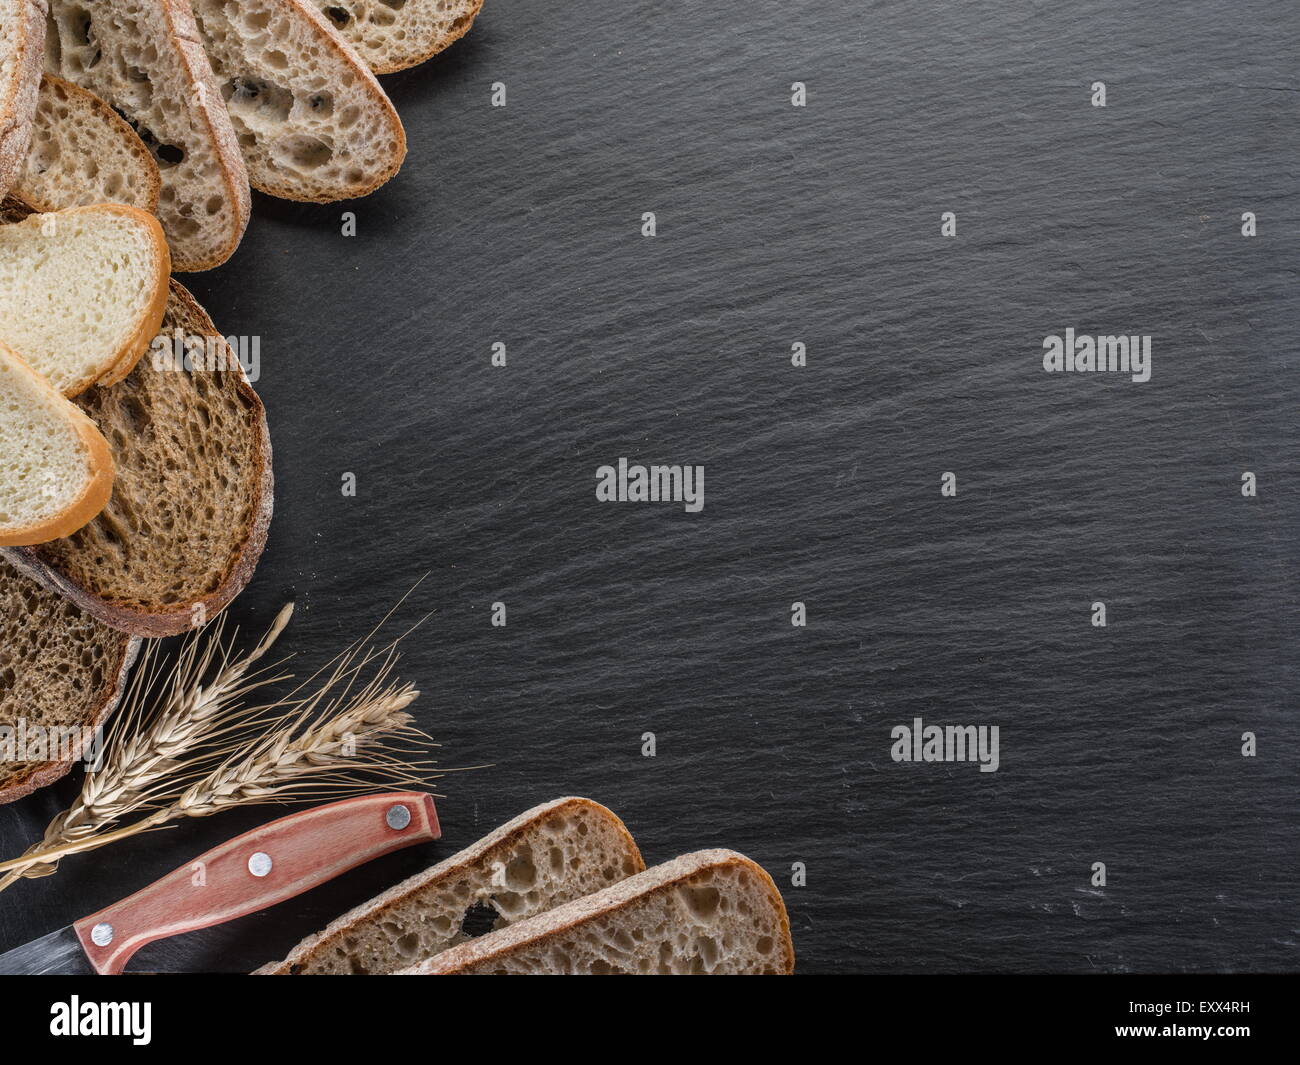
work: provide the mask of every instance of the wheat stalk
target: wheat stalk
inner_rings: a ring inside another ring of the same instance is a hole
[[[420,693],[390,681],[401,636],[381,652],[366,643],[378,627],[335,659],[325,680],[312,687],[329,664],[283,698],[257,707],[244,702],[252,691],[284,678],[249,672],[281,634],[293,610],[286,606],[260,644],[243,659],[232,659],[233,640],[223,643],[220,618],[210,636],[190,638],[171,672],[165,699],[152,716],[146,710],[160,670],[152,650],[133,680],[123,713],[113,731],[105,764],[87,775],[79,799],[50,823],[42,840],[20,857],[0,864],[0,891],[20,878],[51,875],[62,857],[96,848],[182,818],[206,816],[235,806],[330,797],[386,785],[424,785],[432,774],[432,763],[412,759],[431,744],[405,711]],[[373,677],[353,691],[365,668],[383,658]],[[211,683],[203,683],[216,662],[218,667]]]
[[[284,677],[252,674],[251,669],[270,649],[289,622],[293,612],[292,603],[283,608],[260,643],[244,658],[232,657],[237,633],[224,640],[225,614],[186,640],[167,678],[162,677],[158,642],[150,642],[125,694],[122,707],[105,743],[106,755],[101,765],[88,771],[80,794],[70,807],[51,822],[41,841],[28,850],[23,858],[61,845],[85,841],[147,803],[157,786],[184,767],[184,755],[236,724],[244,715],[232,708],[251,692]],[[30,878],[52,875],[57,869],[57,862],[42,862],[0,879],[1,891],[21,875]],[[149,707],[161,695],[161,706],[150,716]],[[216,662],[218,667],[210,683],[204,683]]]

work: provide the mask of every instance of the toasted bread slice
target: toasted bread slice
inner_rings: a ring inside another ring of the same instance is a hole
[[[187,0],[50,0],[50,27],[46,39],[46,70],[95,93],[129,121],[159,162],[162,184],[158,209],[177,271],[196,271],[216,267],[231,257],[242,238],[251,211],[248,179],[232,126]]]
[[[40,544],[76,532],[102,510],[112,489],[114,468],[108,444],[91,421],[12,351],[0,344],[0,547]]]
[[[321,932],[301,942],[284,960],[264,966],[256,975],[387,974],[466,940],[476,911],[499,928],[606,886],[645,869],[638,848],[621,821],[604,807],[584,798],[562,798],[531,809],[468,848],[343,915]]]
[[[47,74],[41,81],[35,117],[32,141],[24,170],[10,192],[36,211],[47,212],[100,203],[121,203],[152,213],[157,211],[161,180],[157,162],[130,125],[93,93],[60,78]]]
[[[392,73],[421,63],[443,50],[467,33],[483,4],[483,0],[312,0],[315,4],[376,74]]]
[[[193,0],[195,17],[231,117],[253,186],[271,195],[294,200],[326,202],[367,195],[398,172],[406,153],[406,137],[394,107],[362,60],[308,0]]]
[[[772,879],[759,865],[730,850],[706,850],[683,856],[588,896],[456,947],[402,971],[400,975],[588,975],[619,974],[782,975],[792,973],[795,959],[784,902]]]
[[[0,559],[0,730],[11,729],[11,733],[0,732],[0,803],[8,803],[63,777],[83,752],[95,729],[100,727],[117,704],[141,641],[109,628],[90,618],[62,597],[40,586]],[[6,737],[14,746],[13,757],[5,748]]]
[[[16,182],[24,166],[31,138],[43,55],[42,47],[46,15],[45,0],[0,0],[0,197]]]
[[[0,225],[0,342],[9,346],[65,396],[74,397],[95,384],[111,384],[130,372],[158,333],[167,297],[171,261],[159,221],[146,211],[117,204],[102,204],[29,217],[14,224]]]
[[[170,352],[151,352],[126,379],[110,388],[93,388],[76,401],[107,437],[118,465],[112,500],[97,518],[72,536],[32,548],[7,550],[8,560],[109,626],[139,636],[171,636],[207,622],[234,599],[250,579],[265,544],[273,506],[271,451],[264,409],[231,350],[193,297],[173,280],[163,323],[163,335],[210,346],[200,360],[183,361],[178,369]]]

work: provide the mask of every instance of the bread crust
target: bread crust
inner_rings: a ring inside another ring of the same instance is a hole
[[[253,975],[291,975],[293,967],[309,960],[340,936],[356,926],[381,920],[385,913],[415,891],[438,879],[457,875],[493,848],[507,846],[540,821],[568,809],[584,808],[597,812],[608,821],[622,839],[640,871],[645,868],[638,846],[623,822],[611,810],[589,799],[580,797],[564,797],[532,808],[512,819],[475,843],[436,865],[403,881],[383,893],[343,914],[324,929],[304,939],[282,961],[269,963],[256,971]]]
[[[110,672],[111,682],[104,690],[103,699],[83,727],[91,731],[101,727],[120,702],[132,668],[137,659],[142,643],[138,637],[128,637],[124,641],[116,670]],[[72,757],[65,761],[52,761],[35,766],[0,789],[0,805],[12,802],[53,783],[65,776],[84,753],[84,744],[72,752]]]
[[[46,587],[63,595],[84,611],[110,627],[136,636],[161,637],[181,634],[193,628],[196,607],[202,604],[204,616],[210,619],[227,606],[251,580],[265,546],[274,508],[274,485],[271,443],[263,404],[241,370],[239,388],[246,401],[256,412],[258,468],[250,479],[255,484],[258,500],[250,526],[244,533],[225,581],[216,590],[201,598],[144,612],[117,605],[71,579],[62,571],[44,561],[35,547],[13,547],[0,551],[11,563]],[[183,286],[172,279],[169,289],[186,314],[195,318],[206,336],[219,336],[206,312]]]
[[[115,472],[113,458],[109,445],[91,419],[57,392],[18,355],[6,348],[1,348],[0,359],[10,363],[16,372],[27,377],[37,390],[47,393],[51,401],[64,405],[63,414],[72,425],[86,454],[90,475],[84,483],[80,494],[63,511],[40,523],[0,532],[0,548],[20,548],[44,543],[70,535],[86,525],[103,510],[111,496]]]
[[[173,254],[173,267],[180,272],[198,272],[214,268],[226,262],[240,245],[251,215],[251,191],[238,142],[207,55],[202,46],[189,0],[157,0],[185,67],[187,76],[198,98],[198,108],[215,148],[235,222],[226,246],[211,255],[192,260]]]
[[[60,77],[48,73],[43,76],[41,89],[54,88],[77,100],[95,115],[96,119],[112,132],[126,151],[135,157],[145,176],[146,184],[143,209],[156,214],[161,190],[161,175],[156,161],[143,142],[128,123],[95,93]],[[35,212],[47,212],[61,209],[66,205],[40,200],[20,181],[10,192]]]
[[[28,154],[44,56],[44,40],[46,16],[46,0],[5,0],[16,6],[23,16],[19,26],[19,39],[15,44],[17,58],[9,84],[0,88],[0,99],[8,98],[12,107],[8,114],[0,114],[0,196],[21,176]]]
[[[38,544],[65,537],[86,525],[103,510],[111,497],[115,474],[114,458],[107,441],[92,421],[81,410],[76,410],[78,435],[87,449],[95,475],[76,504],[61,521],[54,522],[42,529],[40,539],[27,542]]]
[[[781,949],[783,974],[793,973],[795,958],[788,917],[783,899],[769,873],[752,860],[734,851],[717,849],[694,852],[653,868],[596,893],[467,942],[401,971],[394,975],[455,975],[467,968],[507,955],[513,949],[545,942],[593,918],[612,915],[643,897],[668,891],[704,871],[727,866],[746,869],[764,885],[778,915],[778,939]]]
[[[116,213],[131,217],[147,228],[158,259],[158,268],[155,272],[150,298],[128,343],[123,348],[115,364],[94,383],[102,387],[108,387],[126,378],[134,369],[159,333],[165,313],[170,288],[171,254],[162,226],[154,215],[141,209],[121,204],[105,204],[90,208],[73,209]]]

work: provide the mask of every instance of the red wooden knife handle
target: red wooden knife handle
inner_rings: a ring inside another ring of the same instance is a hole
[[[295,813],[228,841],[131,896],[73,924],[76,933],[94,969],[102,975],[120,974],[132,954],[149,942],[229,921],[290,899],[374,858],[411,845],[440,838],[440,828],[432,796],[417,792],[396,792],[352,798]]]

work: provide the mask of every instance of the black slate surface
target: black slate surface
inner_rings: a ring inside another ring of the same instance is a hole
[[[366,201],[315,208],[259,199],[244,247],[222,270],[185,279],[225,332],[258,336],[276,454],[278,510],[264,564],[233,615],[257,630],[290,598],[300,611],[284,642],[304,672],[332,656],[428,573],[399,620],[432,615],[408,644],[401,672],[422,688],[417,713],[448,767],[493,764],[440,781],[444,842],[380,861],[304,898],[191,942],[194,969],[251,969],[350,906],[536,803],[565,793],[589,794],[622,814],[652,862],[703,846],[733,846],[763,863],[786,892],[802,972],[1289,970],[1297,969],[1296,624],[1297,108],[1300,11],[1292,3],[681,3],[490,0],[470,36],[431,64],[384,80],[406,122],[411,154],[400,177]],[[112,902],[275,811],[236,812],[109,848],[0,894],[0,950]],[[1044,374],[1041,340],[1066,328],[1153,336],[1152,381]],[[706,510],[597,503],[594,470],[621,457],[706,466]],[[920,715],[927,723],[1000,725],[1001,769],[893,763],[889,730]],[[76,791],[74,779],[0,810],[0,852],[17,854]],[[958,497],[940,498],[942,472],[958,474]],[[508,604],[507,628],[488,624],[493,601]],[[940,236],[941,212],[957,213],[958,237]],[[1258,734],[1259,757],[1241,757],[1242,732]],[[1097,599],[1111,612],[1107,629],[1088,624]],[[790,626],[793,601],[807,603],[808,628]],[[808,107],[790,106],[793,81],[807,83]],[[808,345],[808,367],[790,367],[793,342]],[[507,344],[508,369],[488,363],[495,341]],[[657,212],[658,236],[639,235],[644,211]],[[1258,498],[1240,495],[1245,470],[1259,477]],[[1242,212],[1258,215],[1258,237],[1241,236]],[[1107,83],[1108,107],[1089,105],[1096,80]],[[1104,890],[1088,883],[1094,861],[1108,866]],[[658,757],[641,757],[642,733],[656,733]],[[342,211],[356,212],[357,236],[341,236]],[[794,862],[807,863],[807,887],[790,886]],[[506,83],[507,107],[491,107],[492,83]]]

